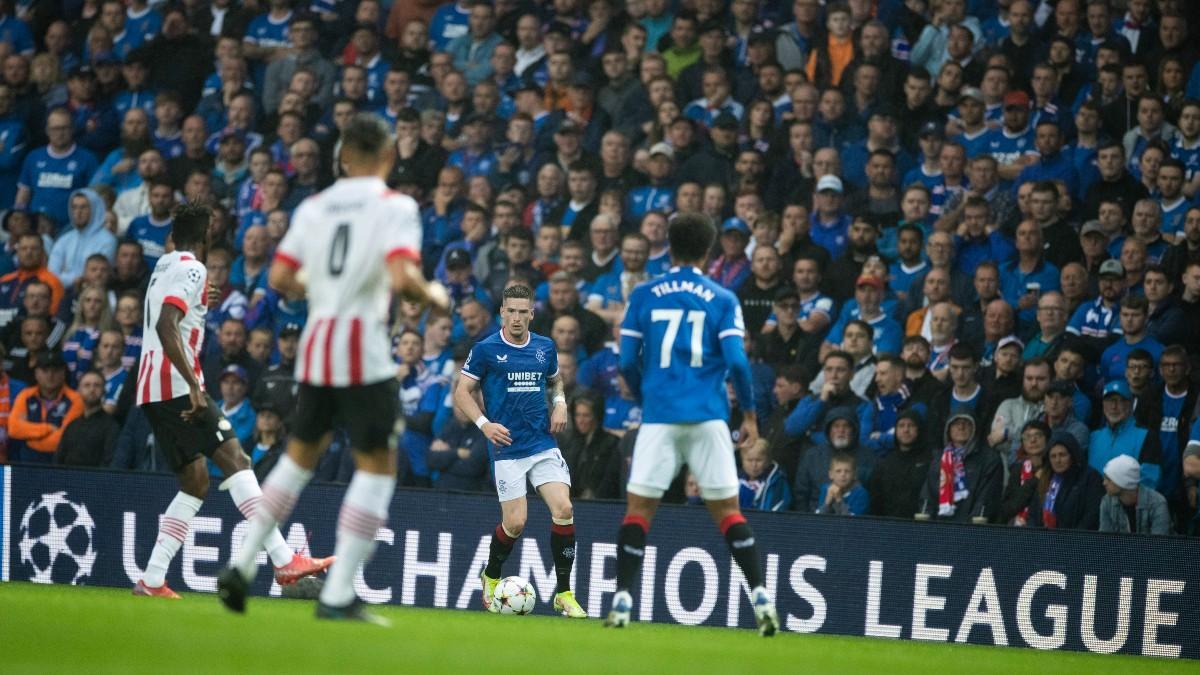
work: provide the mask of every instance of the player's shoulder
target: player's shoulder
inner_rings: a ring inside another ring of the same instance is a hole
[[[530,332],[530,340],[529,347],[540,349],[551,348],[556,349],[554,341],[549,337],[536,333]]]

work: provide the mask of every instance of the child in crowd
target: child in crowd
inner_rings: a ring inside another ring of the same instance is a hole
[[[829,482],[822,484],[818,501],[817,513],[839,515],[861,515],[867,513],[869,506],[869,496],[866,489],[856,479],[856,461],[854,455],[838,453],[831,456],[829,472]]]
[[[787,478],[778,463],[769,459],[768,454],[769,441],[760,438],[753,446],[741,452],[741,469],[739,473],[739,504],[742,509],[776,511],[790,510],[791,502],[791,493]]]

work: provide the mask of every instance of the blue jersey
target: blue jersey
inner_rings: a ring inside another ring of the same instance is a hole
[[[1183,226],[1186,213],[1192,206],[1185,198],[1181,196],[1172,204],[1165,203],[1160,200],[1160,205],[1162,213],[1160,228],[1160,232],[1165,235],[1176,235],[1181,237],[1183,234]]]
[[[978,131],[972,134],[964,131],[951,139],[964,146],[967,159],[972,159],[988,152],[988,141],[987,137],[989,129],[986,125]]]
[[[639,219],[650,211],[669,211],[675,199],[675,188],[670,186],[663,186],[643,185],[635,188],[629,192],[627,199],[627,209],[629,216],[635,219]]]
[[[499,331],[475,344],[461,370],[463,375],[480,382],[485,411],[491,421],[508,428],[512,444],[506,447],[488,443],[494,460],[507,460],[528,457],[556,447],[557,443],[550,433],[550,420],[546,394],[546,379],[558,376],[557,349],[550,338],[531,333],[525,345],[516,345],[510,342]]]
[[[643,401],[642,419],[644,423],[684,424],[728,419],[729,409],[725,387],[726,375],[732,368],[738,397],[743,409],[754,410],[749,368],[743,349],[744,322],[737,297],[695,268],[674,267],[662,278],[638,286],[631,295],[621,329],[621,369],[630,387]]]
[[[1175,140],[1171,143],[1170,150],[1172,157],[1184,163],[1185,167],[1185,180],[1191,181],[1198,171],[1200,171],[1200,139],[1194,141],[1189,144],[1183,139],[1181,134],[1176,136]],[[1199,68],[1196,72],[1200,72]]]
[[[468,33],[469,27],[468,23],[469,11],[457,2],[449,3],[438,8],[431,20],[428,32],[434,51],[443,52],[450,41]]]
[[[29,188],[33,192],[29,205],[31,212],[45,214],[61,226],[68,222],[67,207],[70,193],[77,189],[86,187],[92,175],[99,166],[94,154],[77,145],[63,155],[55,155],[48,145],[34,150],[25,157],[17,185]]]
[[[271,18],[269,13],[262,14],[252,19],[246,30],[244,41],[259,47],[272,48],[291,47],[288,31],[294,14],[290,12],[282,19],[277,21]]]
[[[1119,323],[1119,306],[1115,304],[1111,307],[1106,305],[1101,297],[1095,300],[1084,304],[1078,307],[1069,322],[1066,331],[1075,335],[1086,337],[1105,338],[1122,333]]]
[[[1002,128],[993,130],[987,134],[986,152],[992,155],[1000,165],[1010,165],[1026,154],[1035,153],[1033,128],[1028,128],[1016,134],[1012,134],[1006,129]]]
[[[35,45],[30,27],[25,22],[12,16],[0,16],[0,43],[8,43],[11,48],[11,53],[32,56],[35,50]]]
[[[133,219],[130,224],[125,236],[126,241],[135,241],[141,244],[145,260],[149,269],[154,269],[158,260],[165,252],[166,241],[171,230],[172,220],[169,216],[166,220],[160,222],[153,219],[151,215],[147,214]]]
[[[145,43],[151,40],[161,31],[163,21],[161,14],[148,7],[138,14],[131,8],[126,11],[125,32],[135,35],[140,35]]]

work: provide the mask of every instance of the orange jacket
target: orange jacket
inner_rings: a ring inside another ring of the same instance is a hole
[[[0,277],[0,287],[10,292],[14,296],[8,299],[11,306],[20,307],[20,303],[16,301],[16,297],[28,282],[37,279],[47,284],[51,290],[51,298],[50,315],[58,314],[59,305],[64,296],[64,289],[63,285],[56,275],[49,271],[47,267],[43,267],[30,271],[19,269]]]
[[[56,451],[65,428],[73,421],[83,414],[84,405],[79,394],[72,389],[64,386],[57,399],[45,400],[39,396],[39,388],[35,385],[22,390],[15,400],[8,421],[8,430],[10,438],[25,441],[29,448],[39,452],[52,453]]]

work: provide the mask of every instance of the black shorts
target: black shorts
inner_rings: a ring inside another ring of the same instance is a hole
[[[210,457],[224,443],[237,437],[231,423],[221,414],[219,405],[206,393],[208,406],[200,418],[189,422],[182,419],[182,413],[191,408],[190,398],[186,395],[165,401],[143,404],[142,409],[148,420],[157,442],[173,471],[177,472],[201,456]]]
[[[389,448],[399,412],[399,395],[398,382],[393,378],[373,384],[345,387],[315,386],[303,383],[299,385],[297,408],[290,427],[292,436],[305,443],[315,443],[337,426],[346,428],[349,434],[351,447],[362,452]]]

